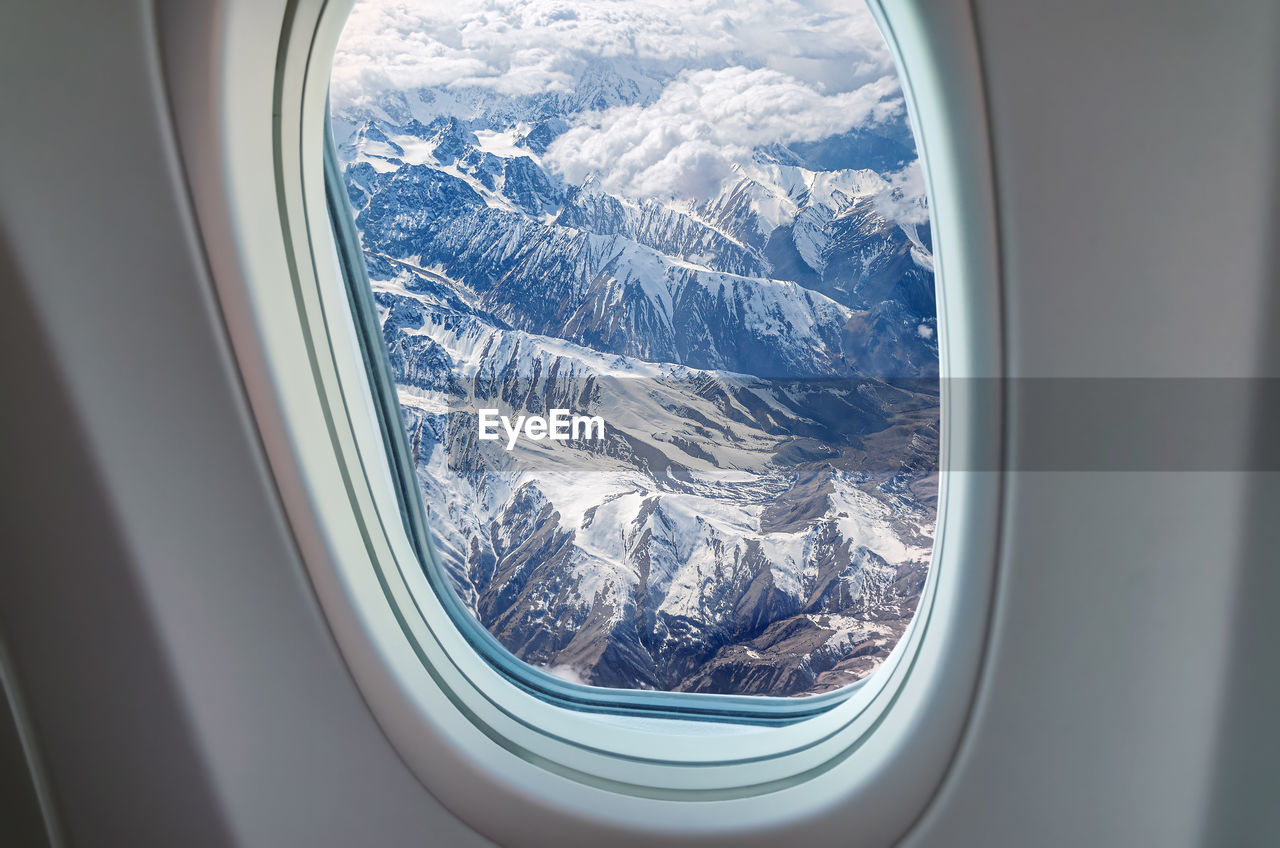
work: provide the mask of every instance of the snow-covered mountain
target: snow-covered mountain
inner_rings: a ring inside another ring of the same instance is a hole
[[[574,679],[605,686],[782,695],[822,692],[860,679],[881,663],[911,618],[927,571],[934,527],[938,420],[936,317],[928,226],[888,218],[892,176],[913,156],[905,124],[851,132],[817,143],[769,145],[736,165],[711,198],[631,198],[609,193],[595,174],[570,185],[546,159],[548,147],[583,113],[655,101],[669,78],[623,60],[590,64],[572,92],[508,98],[488,89],[421,89],[335,112],[333,125],[438,550],[467,608],[519,658]],[[515,416],[562,408],[607,419],[604,440],[520,441],[515,448],[478,438],[478,410],[490,406]]]

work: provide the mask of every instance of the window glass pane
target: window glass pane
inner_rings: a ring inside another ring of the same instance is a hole
[[[786,696],[829,692],[866,677],[886,658],[915,610],[930,562],[936,510],[939,409],[937,327],[929,221],[921,171],[897,78],[884,40],[861,3],[508,0],[492,3],[359,0],[337,52],[331,90],[332,127],[440,564],[467,611],[517,657],[566,680],[618,688]]]

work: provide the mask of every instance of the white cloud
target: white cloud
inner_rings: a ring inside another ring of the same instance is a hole
[[[749,160],[752,148],[765,144],[816,140],[860,126],[880,123],[902,110],[896,78],[887,75],[846,93],[826,94],[783,72],[767,69],[732,68],[686,72],[666,87],[657,101],[647,106],[624,106],[589,115],[555,141],[547,153],[547,161],[574,184],[595,172],[608,191],[626,196],[703,198],[714,194],[734,163]]]
[[[510,95],[568,88],[582,67],[593,58],[626,56],[645,61],[678,63],[682,67],[770,67],[829,92],[850,91],[892,72],[891,59],[868,11],[859,3],[842,0],[501,0],[359,0],[350,15],[335,57],[332,92],[338,106],[356,103],[381,91],[476,84]]]
[[[582,685],[590,685],[590,681],[585,678],[577,669],[570,665],[566,664],[560,664],[552,666],[541,666],[542,669],[553,676],[571,683]]]
[[[735,162],[747,161],[754,146],[822,138],[902,114],[901,94],[888,50],[868,10],[856,0],[357,0],[336,53],[331,88],[336,115],[353,106],[375,105],[382,94],[426,88],[480,88],[503,96],[572,90],[587,65],[601,59],[620,59],[619,65],[668,82],[665,87],[644,83],[657,99],[582,116],[550,149],[547,161],[575,184],[595,172],[609,191],[628,196],[701,198],[714,193]]]
[[[877,210],[886,218],[901,224],[912,225],[920,225],[929,223],[929,213],[924,175],[918,159],[913,161],[896,173],[886,175],[888,186],[876,195],[875,202]]]

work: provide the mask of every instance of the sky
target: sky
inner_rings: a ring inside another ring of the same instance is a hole
[[[357,0],[336,53],[331,88],[335,112],[377,100],[385,91],[477,87],[512,96],[570,90],[589,62],[613,58],[662,67],[673,79],[653,102],[582,115],[548,152],[545,162],[575,184],[595,172],[607,190],[630,197],[705,197],[757,145],[817,140],[858,127],[870,127],[902,114],[903,101],[889,52],[867,8],[856,0],[551,0]]]

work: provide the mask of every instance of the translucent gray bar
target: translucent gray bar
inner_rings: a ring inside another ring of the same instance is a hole
[[[1184,378],[1132,379],[1035,378],[1015,379],[774,379],[673,368],[648,375],[498,374],[400,393],[406,416],[418,423],[417,452],[445,449],[451,463],[475,462],[477,450],[487,463],[509,467],[599,470],[618,463],[671,478],[719,472],[773,473],[832,467],[853,473],[921,476],[938,470],[941,412],[947,404],[1002,404],[1009,439],[993,467],[974,467],[971,461],[949,459],[948,470],[1083,471],[1280,471],[1280,379]]]

